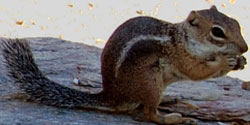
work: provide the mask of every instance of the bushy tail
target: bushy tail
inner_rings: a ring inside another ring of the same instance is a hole
[[[27,41],[22,39],[7,39],[2,41],[3,57],[4,55],[6,65],[9,71],[9,75],[20,88],[29,95],[31,100],[37,102],[48,105],[60,107],[67,107],[72,108],[70,107],[95,106],[104,106],[105,104],[102,105],[102,99],[100,94],[90,94],[66,87],[56,83],[50,80],[42,74],[38,67],[35,63],[30,47]]]

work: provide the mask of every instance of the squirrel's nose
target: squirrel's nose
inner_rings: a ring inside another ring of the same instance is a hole
[[[244,41],[244,43],[240,48],[241,53],[244,53],[248,51],[248,46]]]
[[[240,52],[242,53],[240,54],[247,52],[248,50],[248,46],[244,39],[242,38],[240,39],[236,42],[235,42],[238,47]]]

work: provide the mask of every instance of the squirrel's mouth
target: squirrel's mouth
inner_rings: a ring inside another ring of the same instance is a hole
[[[243,53],[245,53],[245,51],[241,51],[241,50],[242,49],[237,46],[233,44],[226,44],[225,50],[222,51],[222,54],[225,55],[235,55],[237,57],[238,56],[242,56]]]

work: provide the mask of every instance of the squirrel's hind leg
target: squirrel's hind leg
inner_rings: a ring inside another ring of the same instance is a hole
[[[153,73],[149,71],[150,72],[144,72],[143,74],[147,79],[142,80],[140,81],[142,86],[140,86],[140,88],[145,91],[140,91],[143,96],[140,98],[141,102],[141,104],[139,108],[138,109],[139,111],[134,112],[133,117],[135,120],[148,122],[152,122],[158,124],[189,124],[194,125],[192,124],[197,124],[197,120],[190,118],[182,117],[182,115],[178,113],[172,113],[165,115],[159,113],[158,108],[160,103],[162,99],[162,94],[165,89],[164,85],[164,82],[161,76],[161,72],[155,72]]]

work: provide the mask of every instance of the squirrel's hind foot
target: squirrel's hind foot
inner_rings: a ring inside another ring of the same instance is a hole
[[[137,121],[149,122],[153,122],[157,124],[172,125],[182,124],[189,125],[197,125],[197,120],[192,118],[184,117],[179,113],[172,113],[164,115],[161,114],[157,111],[159,110],[154,110],[146,109],[144,108],[142,112],[137,112],[133,115],[133,119]]]

